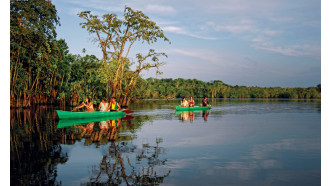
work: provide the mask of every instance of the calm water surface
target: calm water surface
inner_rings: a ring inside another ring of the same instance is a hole
[[[174,108],[181,100],[149,100],[132,104],[130,109],[134,111],[130,116],[124,118],[86,123],[67,123],[59,122],[55,111],[57,107],[40,107],[33,109],[11,109],[11,133],[10,137],[11,151],[11,185],[86,185],[100,184],[117,185],[258,185],[321,185],[321,104],[319,100],[309,101],[299,100],[210,100],[213,108],[208,112],[197,111],[193,112],[175,112]]]

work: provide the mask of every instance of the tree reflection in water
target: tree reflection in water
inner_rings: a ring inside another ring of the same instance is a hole
[[[160,155],[164,153],[164,148],[158,146],[163,139],[156,139],[156,146],[151,146],[148,144],[142,144],[143,149],[138,149],[127,142],[123,142],[117,143],[113,141],[109,148],[109,153],[106,155],[104,155],[99,165],[94,167],[92,171],[93,176],[91,177],[89,182],[83,185],[106,184],[115,185],[119,184],[134,185],[156,185],[162,183],[165,177],[169,176],[170,170],[164,171],[167,173],[158,173],[163,171],[157,169],[157,166],[165,165],[167,159],[160,159]],[[127,154],[129,153],[136,153],[136,156],[134,160],[131,160]],[[147,166],[140,166],[144,164]],[[126,156],[122,155],[126,153]]]
[[[109,145],[108,151],[103,157],[99,165],[93,167],[91,171],[92,175],[87,183],[80,183],[83,185],[105,184],[152,185],[162,183],[165,177],[169,176],[171,170],[165,170],[164,166],[166,162],[164,148],[159,146],[163,140],[156,138],[156,145],[143,144],[141,149],[131,142],[136,138],[135,133],[142,126],[144,122],[153,119],[148,116],[137,116],[134,120],[125,119],[111,120],[104,122],[94,122],[82,125],[76,125],[64,128],[57,129],[56,115],[55,110],[50,110],[43,108],[20,110],[11,110],[10,148],[11,182],[12,185],[61,185],[61,180],[57,180],[57,164],[65,164],[68,160],[68,154],[62,152],[61,144],[75,144],[76,141],[84,140],[85,145],[96,144],[96,148],[100,145]]]
[[[166,171],[166,173],[160,174],[157,170],[158,166],[165,165],[167,159],[161,159],[161,155],[165,154],[164,148],[158,145],[163,142],[161,138],[156,138],[156,145],[152,146],[148,144],[143,144],[142,149],[138,149],[137,146],[132,144],[130,138],[118,135],[118,131],[122,130],[121,120],[111,120],[106,122],[110,127],[106,126],[105,122],[100,122],[100,132],[92,137],[94,142],[99,141],[105,136],[105,138],[111,141],[107,154],[103,156],[102,160],[98,166],[94,166],[92,172],[93,176],[90,177],[90,181],[88,183],[84,183],[83,185],[104,184],[108,184],[115,185],[120,184],[133,185],[158,184],[162,183],[165,177],[169,176],[170,170]],[[133,160],[128,156],[135,153],[135,159]]]
[[[56,185],[61,184],[56,180],[57,174],[57,165],[65,163],[68,159],[68,155],[63,153],[61,146],[58,142],[57,138],[56,123],[53,121],[48,121],[44,118],[53,118],[54,116],[52,112],[47,111],[47,109],[35,109],[37,110],[29,109],[17,110],[11,109],[10,114],[11,119],[10,123],[10,179],[11,185]]]

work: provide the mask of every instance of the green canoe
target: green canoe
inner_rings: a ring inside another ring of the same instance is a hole
[[[116,116],[117,117],[123,117],[126,113],[121,111],[103,112],[97,112],[99,111],[91,112],[74,112],[66,111],[56,110],[57,114],[60,120],[61,119],[75,119],[92,118],[110,117]]]
[[[176,106],[176,110],[179,111],[188,111],[203,110],[208,110],[212,107],[202,107],[198,106],[190,107],[186,107]]]
[[[124,116],[107,116],[109,117],[92,118],[69,119],[63,119],[59,120],[57,127],[58,128],[62,128],[76,125],[81,124],[83,124],[95,122],[106,121],[110,120],[119,119],[123,117]]]

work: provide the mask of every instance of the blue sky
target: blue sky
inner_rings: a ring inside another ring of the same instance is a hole
[[[172,44],[160,41],[152,45],[136,45],[130,53],[130,58],[134,61],[133,55],[139,52],[146,53],[149,48],[154,48],[159,52],[164,52],[168,54],[168,58],[161,59],[167,64],[160,69],[164,73],[157,78],[174,78],[197,79],[205,81],[220,80],[231,85],[262,86],[301,87],[315,86],[321,82],[321,2],[314,0],[271,0],[267,1],[261,0],[202,0],[156,0],[111,0],[107,1],[99,0],[53,0],[58,12],[61,24],[57,29],[58,37],[65,39],[72,54],[81,54],[82,49],[86,48],[88,54],[93,54],[101,58],[102,56],[97,44],[92,43],[94,36],[88,34],[86,30],[82,29],[79,24],[83,20],[76,15],[80,12],[88,9],[94,14],[102,15],[106,13],[115,13],[120,17],[123,13],[124,7],[128,6],[136,10],[141,10],[159,25]],[[156,77],[154,71],[144,72],[143,77]]]

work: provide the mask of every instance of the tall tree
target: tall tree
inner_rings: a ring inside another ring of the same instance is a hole
[[[86,22],[81,23],[82,28],[86,28],[89,33],[96,34],[96,39],[103,53],[104,71],[104,79],[106,79],[112,91],[111,95],[112,97],[124,93],[122,86],[124,79],[126,70],[130,63],[128,56],[133,45],[138,41],[142,43],[147,42],[145,43],[151,44],[155,42],[159,39],[169,42],[168,38],[164,34],[162,30],[141,11],[136,11],[129,7],[125,7],[123,19],[119,19],[116,14],[104,14],[100,20],[97,15],[92,15],[90,11],[80,12],[79,17],[83,18]],[[141,70],[149,69],[154,67],[157,68],[161,65],[160,63],[151,65],[140,66],[141,59],[152,58],[154,62],[158,63],[158,56],[166,54],[153,52],[155,51],[150,49],[150,52],[144,56],[141,54],[136,55],[139,64],[136,73]],[[126,87],[126,91],[131,89]],[[131,82],[130,85],[135,84]],[[139,66],[141,67],[139,71]],[[125,92],[126,94],[130,93]]]

